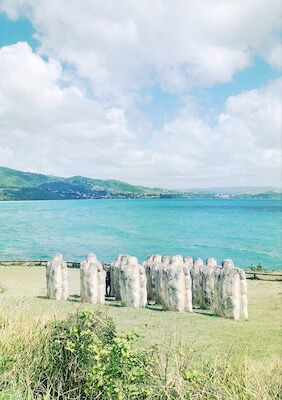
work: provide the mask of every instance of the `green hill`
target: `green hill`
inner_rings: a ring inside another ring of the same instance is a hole
[[[88,178],[80,176],[65,178],[33,173],[19,171],[4,167],[0,167],[0,200],[36,200],[53,199],[108,198],[125,198],[148,197],[152,197],[164,195],[169,192],[163,189],[136,186],[116,180],[105,180]]]
[[[19,171],[12,169],[4,167],[0,167],[0,188],[35,188],[44,183],[58,181],[62,180],[64,178],[57,178],[57,177],[40,174]]]
[[[143,194],[159,194],[167,192],[166,190],[157,188],[153,188],[138,186],[131,185],[127,183],[116,180],[104,180],[87,178],[80,176],[77,176],[65,179],[65,182],[73,185],[82,186],[89,189],[110,191],[112,193],[120,193]]]
[[[181,198],[196,199],[200,198],[204,199],[217,198],[227,199],[236,198],[242,198],[281,199],[281,193],[262,190],[260,194],[240,193],[232,193],[228,194],[228,188],[224,188],[216,193],[211,191],[209,192],[177,190],[177,191],[139,186],[132,185],[127,183],[116,180],[108,180],[94,179],[81,176],[77,176],[66,178],[20,171],[4,167],[0,167],[0,200],[54,200],[79,199],[108,199],[139,198]]]

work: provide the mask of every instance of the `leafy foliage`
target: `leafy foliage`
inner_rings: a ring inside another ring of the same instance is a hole
[[[256,266],[250,265],[250,267],[249,267],[251,271],[258,272],[266,272],[269,270],[260,264],[260,263]]]
[[[100,311],[93,312],[85,310],[70,316],[67,320],[52,324],[49,339],[49,360],[45,373],[48,384],[52,383],[52,390],[56,393],[63,393],[68,398],[67,393],[71,393],[70,398],[90,399],[94,398],[105,399],[147,399],[151,390],[149,385],[150,381],[149,373],[153,370],[152,358],[147,354],[133,351],[132,343],[137,336],[133,334],[121,335],[117,334],[113,322]]]

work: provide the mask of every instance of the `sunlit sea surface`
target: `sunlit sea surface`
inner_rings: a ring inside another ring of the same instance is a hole
[[[54,252],[61,252],[66,260],[81,261],[88,252],[95,252],[101,261],[110,262],[120,253],[126,253],[137,256],[139,261],[143,261],[149,253],[168,255],[180,254],[203,258],[214,257],[220,262],[225,258],[232,258],[238,266],[246,267],[260,263],[268,268],[281,269],[281,250],[282,202],[278,200],[183,200],[148,199],[144,200],[93,200],[5,202],[0,203],[0,260],[16,260],[49,259]]]

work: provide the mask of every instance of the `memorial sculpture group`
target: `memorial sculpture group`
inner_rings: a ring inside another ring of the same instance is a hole
[[[149,255],[143,264],[139,264],[137,258],[129,255],[119,255],[110,267],[103,266],[93,253],[89,253],[80,265],[80,280],[81,302],[86,302],[94,304],[105,304],[105,298],[107,269],[110,276],[111,296],[120,301],[122,306],[138,308],[146,307],[148,302],[162,305],[164,310],[183,312],[185,311],[192,312],[194,307],[212,311],[216,315],[237,320],[248,318],[247,299],[247,284],[244,270],[236,267],[231,259],[227,259],[222,262],[222,266],[218,266],[215,258],[208,258],[205,266],[201,258],[192,259],[188,256],[184,258],[180,255],[171,256]],[[67,265],[61,254],[55,254],[52,260],[48,262],[46,271],[47,283],[47,298],[59,300],[68,298],[68,279]]]

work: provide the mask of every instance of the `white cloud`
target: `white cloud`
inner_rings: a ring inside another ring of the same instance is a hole
[[[280,43],[279,43],[275,45],[266,53],[266,58],[270,65],[271,63],[272,67],[278,70],[282,70],[282,44]]]
[[[266,149],[270,148],[271,149],[279,148],[281,141],[281,95],[282,91],[281,80],[277,80],[258,90],[252,90],[248,92],[244,92],[239,95],[230,97],[227,101],[226,108],[227,115],[230,117],[236,118],[237,121],[241,121],[244,125],[254,136],[257,144],[262,148]]]
[[[183,182],[189,182],[188,186],[204,186],[208,184],[216,186],[225,185],[254,185],[273,184],[280,185],[281,157],[281,87],[282,81],[278,79],[259,89],[243,92],[236,96],[232,96],[227,99],[224,112],[218,114],[216,126],[210,126],[202,120],[185,113],[179,118],[165,125],[155,138],[153,148],[162,156],[161,167],[159,172],[163,177],[164,181],[170,176],[175,183],[170,186],[180,187]]]
[[[45,61],[31,50],[25,42],[0,48],[0,150],[1,164],[9,167],[57,175],[83,175],[92,177],[121,179],[133,183],[167,187],[212,186],[210,185],[278,185],[280,181],[280,156],[281,102],[280,98],[281,80],[276,80],[259,89],[243,92],[236,96],[229,97],[222,113],[218,114],[215,126],[207,123],[203,119],[184,108],[175,119],[167,123],[158,130],[147,132],[141,127],[135,127],[129,116],[128,109],[120,106],[110,107],[107,102],[89,98],[83,88],[75,80],[72,84],[57,60],[51,59]]]
[[[88,99],[78,87],[72,86],[63,87],[59,84],[65,79],[59,62],[45,61],[35,54],[27,44],[20,42],[14,45],[4,47],[0,49],[0,114],[1,164],[17,168],[23,168],[27,165],[29,169],[56,174],[68,174],[73,173],[84,165],[84,173],[90,172],[95,175],[111,175],[106,170],[113,171],[115,164],[123,164],[124,143],[130,149],[136,138],[128,128],[122,109],[114,109],[108,110],[96,101]],[[89,170],[88,165],[93,165]]]
[[[281,9],[279,0],[215,0],[211,1],[203,0],[144,0],[140,1],[124,0],[81,0],[57,0],[52,2],[44,0],[0,0],[0,10],[5,10],[12,19],[24,14],[29,17],[37,31],[37,37],[41,44],[39,53],[70,63],[74,68],[78,76],[87,79],[96,96],[113,100],[111,104],[123,107],[136,100],[140,88],[159,83],[164,90],[183,92],[193,86],[211,85],[220,82],[229,82],[235,73],[250,65],[255,53],[267,54],[279,28]],[[276,55],[265,56],[271,64],[276,64]]]

